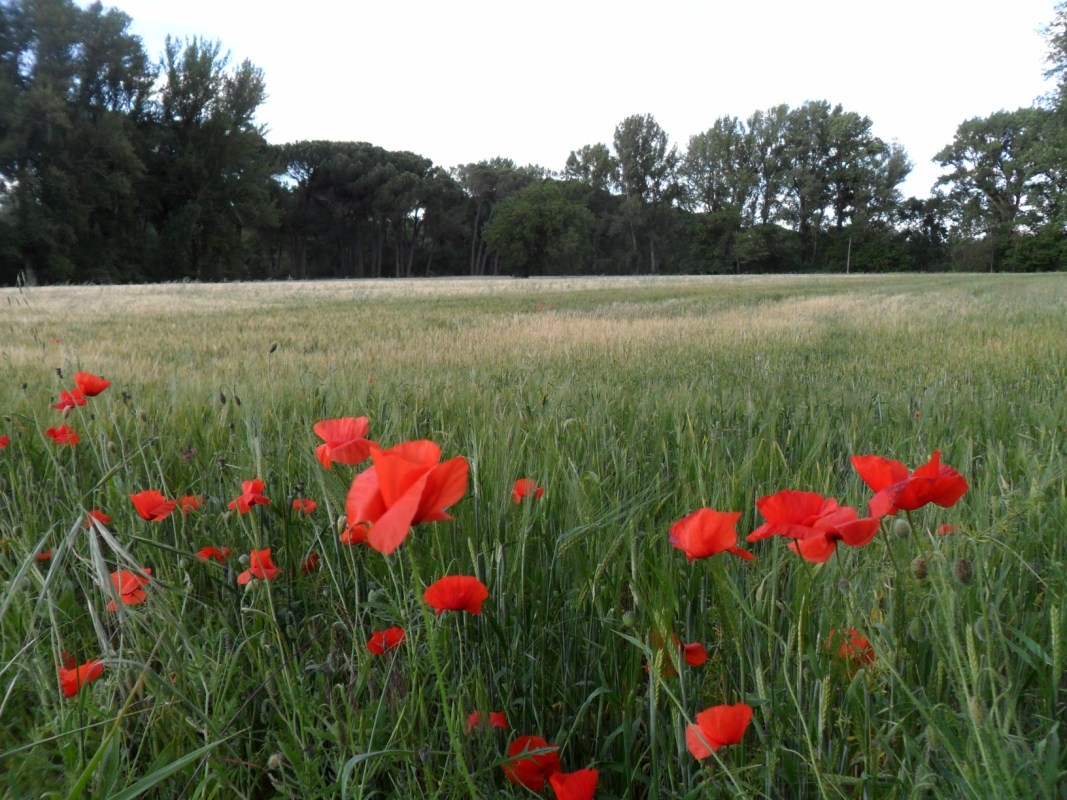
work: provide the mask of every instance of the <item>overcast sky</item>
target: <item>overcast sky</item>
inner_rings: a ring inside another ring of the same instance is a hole
[[[706,130],[722,115],[742,117],[780,103],[797,106],[808,100],[825,100],[871,118],[876,136],[903,144],[915,166],[904,191],[925,198],[941,170],[930,161],[965,119],[1029,105],[1052,87],[1043,78],[1047,48],[1041,31],[1054,17],[1055,0],[894,0],[731,0],[631,2],[624,0],[542,0],[526,3],[503,0],[307,0],[286,4],[243,0],[103,0],[127,13],[151,57],[161,57],[165,36],[217,38],[237,63],[247,58],[264,71],[269,98],[257,115],[272,143],[311,139],[366,141],[391,150],[411,150],[445,167],[501,156],[561,171],[570,151],[599,141],[610,145],[616,125],[628,115],[651,113],[683,153],[691,136]]]

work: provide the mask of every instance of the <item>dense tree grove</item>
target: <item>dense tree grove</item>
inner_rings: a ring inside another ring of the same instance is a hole
[[[1059,6],[1048,33],[1050,64],[1059,89],[1042,104],[964,121],[935,160],[944,170],[930,198],[903,197],[899,188],[912,167],[904,150],[873,135],[871,119],[823,100],[754,111],[747,119],[721,117],[679,149],[650,114],[629,116],[617,125],[611,143],[585,144],[571,152],[561,174],[499,157],[445,169],[412,152],[392,152],[365,142],[306,141],[270,146],[254,117],[268,90],[262,73],[248,61],[233,65],[219,42],[168,39],[162,59],[153,63],[123,13],[96,3],[84,9],[67,0],[0,0],[0,283],[451,275],[1060,269],[1067,239],[1067,4]]]

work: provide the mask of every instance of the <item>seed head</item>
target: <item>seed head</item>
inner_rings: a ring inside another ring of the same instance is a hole
[[[973,569],[970,561],[966,558],[960,558],[955,562],[954,569],[954,574],[957,580],[962,584],[969,585],[973,579]]]
[[[928,572],[926,558],[919,556],[912,561],[911,570],[914,577],[918,580],[922,580],[926,578]]]

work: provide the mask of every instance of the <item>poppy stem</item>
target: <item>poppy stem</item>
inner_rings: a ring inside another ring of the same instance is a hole
[[[464,782],[468,789],[472,800],[478,800],[478,792],[464,757],[461,745],[461,740],[455,717],[449,705],[443,672],[437,647],[437,641],[434,618],[425,602],[419,602],[427,637],[428,647],[441,702],[441,708],[448,731],[451,746]],[[407,547],[411,569],[414,586],[423,586],[413,548]]]

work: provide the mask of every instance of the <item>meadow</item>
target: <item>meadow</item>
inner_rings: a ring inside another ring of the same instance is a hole
[[[0,289],[0,713],[0,793],[11,798],[382,798],[589,797],[577,788],[516,782],[515,741],[537,735],[564,775],[596,769],[596,798],[1064,798],[1067,604],[1067,274],[382,281]],[[468,480],[445,520],[417,522],[391,555],[342,539],[356,529],[345,502],[356,478],[373,468],[385,486],[385,461],[321,464],[317,422],[363,416],[381,450],[424,439],[467,464]],[[766,520],[756,502],[786,489],[834,498],[866,518],[873,493],[850,459],[875,454],[917,469],[936,453],[967,481],[962,498],[883,516],[870,543],[838,546],[823,564],[800,557],[782,536],[745,542]],[[670,540],[672,525],[701,507],[736,513],[736,543],[752,560],[725,552],[692,560]],[[686,732],[704,709],[743,702],[753,714],[737,738],[696,759]],[[445,575],[475,576],[489,593],[479,611],[434,612],[423,592]],[[146,490],[196,501],[147,520],[130,499]],[[77,372],[106,377],[109,387],[61,411]],[[75,446],[44,434],[62,424],[79,435]],[[512,497],[522,477],[545,492]]]

